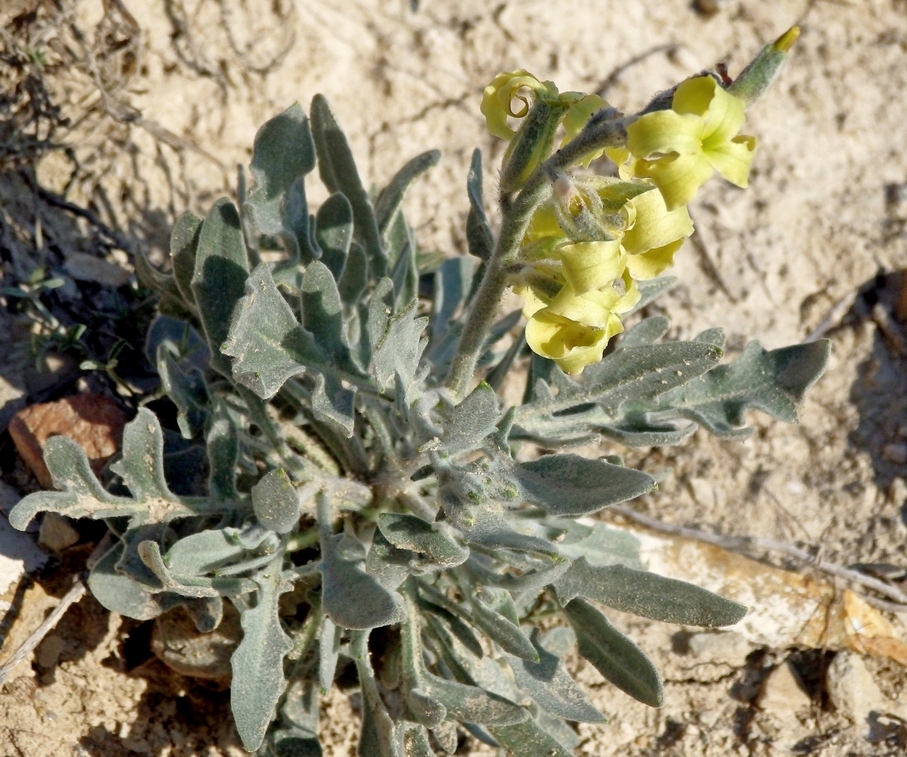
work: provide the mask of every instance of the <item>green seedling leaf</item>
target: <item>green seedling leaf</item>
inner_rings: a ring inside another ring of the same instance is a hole
[[[656,488],[656,481],[650,476],[637,470],[611,464],[603,460],[591,460],[572,454],[546,455],[536,460],[515,465],[513,473],[527,502],[540,507],[550,514],[558,516],[578,516],[596,512],[608,506],[635,498]]]
[[[747,611],[746,607],[689,583],[617,564],[608,566],[593,566],[582,556],[554,584],[561,602],[569,602],[576,596],[584,597],[621,611],[633,613],[651,619],[680,624],[710,627],[733,625],[743,618]]]
[[[470,254],[486,262],[491,256],[494,245],[494,238],[484,210],[482,178],[482,155],[480,150],[476,149],[473,153],[470,169],[467,179],[467,189],[470,205],[470,209],[467,217],[466,232],[468,247]]]
[[[329,269],[335,280],[339,280],[348,256],[353,234],[353,213],[349,201],[342,193],[334,193],[322,204],[316,215],[316,240],[322,252],[321,260]]]
[[[458,543],[448,534],[436,529],[433,525],[411,515],[391,513],[382,513],[378,519],[378,527],[383,536],[395,547],[426,555],[440,569],[452,568],[465,562],[469,555],[469,550]]]
[[[269,472],[252,488],[251,493],[254,513],[259,522],[266,528],[280,534],[289,533],[295,526],[299,519],[300,515],[297,493],[285,471],[277,469]]]
[[[386,276],[388,268],[388,259],[381,242],[375,211],[365,189],[362,184],[348,143],[324,97],[317,94],[312,102],[311,114],[313,135],[317,153],[319,170],[323,183],[332,193],[341,192],[349,201],[352,208],[354,220],[354,238],[367,254],[370,269],[377,278]]]
[[[211,351],[211,367],[229,378],[231,374],[229,362],[220,352],[220,347],[228,337],[233,311],[242,296],[249,271],[249,263],[239,217],[236,208],[227,197],[216,202],[206,217],[200,230],[194,270],[191,285],[198,307],[200,319]]]
[[[360,561],[347,559],[339,555],[338,546],[342,536],[323,535],[321,540],[322,560],[320,568],[322,575],[322,604],[325,613],[341,628],[365,630],[401,622],[405,616],[399,595],[386,589],[375,577],[365,572]]]
[[[282,585],[279,572],[264,571],[255,578],[259,588],[254,606],[239,606],[243,637],[231,659],[233,675],[231,689],[231,707],[238,732],[245,748],[251,752],[261,745],[269,724],[274,717],[276,705],[286,686],[283,665],[284,659],[293,647],[292,641],[282,628],[279,616],[279,596],[290,587]]]
[[[740,358],[733,363],[714,368],[699,378],[660,397],[658,404],[653,410],[668,410],[701,424],[712,433],[724,437],[734,437],[748,434],[750,430],[744,427],[746,410],[752,408],[760,410],[781,421],[792,423],[797,421],[797,408],[807,391],[818,379],[826,369],[830,351],[830,341],[823,340],[766,352],[757,342],[750,343]]]
[[[450,455],[473,450],[479,447],[484,439],[495,432],[500,415],[497,398],[493,389],[486,382],[480,382],[476,388],[457,405],[443,411],[442,426],[444,430],[440,449]]]
[[[564,606],[564,612],[576,634],[579,654],[593,664],[606,679],[626,693],[648,706],[659,707],[663,701],[663,685],[658,672],[644,653],[634,643],[612,626],[605,616],[593,606],[581,599],[575,599]]]
[[[241,300],[222,351],[233,358],[233,375],[235,380],[265,399],[272,397],[289,378],[304,372],[308,368],[319,369],[327,363],[327,356],[315,343],[313,335],[298,322],[289,305],[277,289],[267,264],[259,264],[246,281],[246,293]]]
[[[285,229],[282,208],[286,193],[292,185],[315,168],[315,148],[308,120],[301,106],[297,102],[282,113],[266,122],[258,131],[255,138],[250,172],[255,182],[249,193],[246,204],[250,210],[253,221],[259,232],[265,234],[280,235]]]
[[[582,689],[572,678],[559,658],[543,647],[538,638],[538,629],[533,629],[531,641],[539,656],[538,662],[529,661],[510,656],[505,657],[512,668],[518,687],[527,693],[542,707],[549,712],[565,719],[584,722],[601,722],[605,719],[592,704]]]
[[[184,213],[178,220],[171,233],[170,244],[170,253],[174,280],[185,304],[190,311],[195,310],[196,306],[195,295],[191,285],[195,270],[197,252],[203,220],[190,213]]]

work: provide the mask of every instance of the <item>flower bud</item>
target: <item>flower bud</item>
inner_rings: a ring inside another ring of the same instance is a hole
[[[799,36],[800,30],[798,26],[793,26],[773,43],[764,47],[728,88],[729,93],[744,101],[747,107],[754,103],[773,83],[781,71],[788,57],[788,53]]]
[[[505,155],[501,176],[501,190],[506,193],[512,192],[522,187],[531,175],[551,154],[556,131],[565,112],[569,106],[564,102],[540,99],[532,105],[521,126],[511,142]]]

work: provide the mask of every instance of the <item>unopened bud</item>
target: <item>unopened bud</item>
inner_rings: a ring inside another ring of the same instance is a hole
[[[778,76],[786,61],[790,50],[799,36],[800,30],[798,26],[794,26],[782,35],[774,42],[764,47],[728,88],[728,92],[744,101],[747,107],[756,101],[773,83]]]
[[[548,100],[539,100],[533,104],[519,129],[510,144],[504,160],[501,176],[501,190],[508,193],[515,191],[522,187],[538,166],[551,155],[556,131],[569,104]]]

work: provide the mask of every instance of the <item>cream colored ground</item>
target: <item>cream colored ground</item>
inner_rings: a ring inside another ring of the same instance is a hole
[[[732,349],[755,337],[771,348],[805,339],[840,302],[884,272],[901,270],[907,263],[907,6],[903,0],[777,0],[771,3],[725,0],[711,18],[695,12],[686,0],[503,0],[499,2],[424,0],[415,14],[403,0],[337,3],[320,0],[122,0],[135,24],[113,4],[105,28],[129,40],[135,63],[121,52],[95,64],[95,82],[78,69],[58,74],[70,116],[89,115],[66,136],[83,166],[68,196],[77,204],[97,199],[100,187],[110,199],[110,218],[152,252],[161,253],[176,214],[203,208],[235,185],[235,164],[247,164],[256,127],[293,102],[324,93],[347,131],[364,177],[381,186],[407,158],[433,147],[443,148],[444,160],[409,198],[407,208],[422,246],[456,254],[464,252],[465,180],[470,153],[478,145],[486,156],[487,197],[492,198],[501,147],[486,133],[477,107],[482,87],[500,70],[523,67],[567,90],[598,91],[617,107],[632,111],[663,87],[723,60],[734,75],[759,46],[798,22],[804,30],[789,67],[771,94],[748,114],[747,131],[760,140],[749,191],[713,182],[692,207],[701,243],[686,245],[676,268],[680,284],[661,302],[681,339],[717,324],[726,327]],[[907,494],[907,365],[873,320],[851,314],[830,334],[835,348],[828,374],[809,396],[799,428],[753,418],[758,431],[748,442],[721,442],[698,433],[684,448],[630,454],[633,464],[675,469],[647,511],[667,521],[816,545],[838,562],[905,562],[903,508]],[[865,740],[866,729],[823,705],[820,682],[814,682],[815,701],[790,721],[751,707],[752,689],[788,651],[753,649],[623,617],[623,625],[651,654],[667,678],[666,705],[656,712],[615,693],[589,668],[581,672],[610,721],[603,726],[582,727],[582,755],[768,755],[795,752],[834,756],[903,753],[896,724],[878,744]],[[239,753],[229,731],[224,695],[162,679],[162,673],[124,677],[115,625],[89,653],[62,654],[52,682],[26,676],[0,690],[0,753],[13,755],[210,755]],[[356,728],[346,700],[334,697],[324,707],[328,755],[353,755]],[[103,15],[102,0],[77,0],[72,20],[92,36]],[[884,692],[897,698],[907,682],[904,671],[869,662]],[[43,183],[61,189],[71,168],[54,154],[39,167]],[[796,653],[792,659],[808,673],[821,663],[821,654]],[[79,637],[63,630],[65,645]]]

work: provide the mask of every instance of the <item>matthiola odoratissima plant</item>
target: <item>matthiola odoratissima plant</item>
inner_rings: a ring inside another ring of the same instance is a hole
[[[185,214],[172,231],[170,268],[164,273],[141,261],[140,274],[162,294],[146,344],[177,421],[169,430],[145,407],[126,428],[120,459],[102,484],[77,445],[63,436],[49,440],[45,456],[57,490],[31,494],[14,508],[10,521],[21,529],[41,510],[105,520],[110,529],[88,583],[103,606],[135,619],[152,619],[180,605],[203,634],[223,623],[225,602],[237,609],[242,639],[232,652],[232,710],[244,746],[259,755],[318,755],[318,701],[345,668],[361,693],[361,756],[424,756],[455,751],[460,731],[524,757],[570,755],[579,740],[568,722],[604,719],[561,662],[571,647],[627,694],[656,707],[662,700],[662,680],[643,652],[607,620],[607,607],[679,624],[722,626],[738,622],[746,608],[681,580],[646,572],[633,537],[585,517],[655,489],[652,475],[623,466],[617,456],[585,457],[561,450],[602,438],[633,447],[675,444],[699,426],[724,437],[742,436],[747,408],[794,422],[797,404],[825,367],[829,346],[819,342],[766,351],[754,342],[733,362],[722,364],[723,332],[712,328],[689,342],[662,341],[669,323],[659,315],[624,323],[667,287],[662,275],[694,228],[685,206],[713,173],[746,187],[756,139],[740,134],[746,108],[769,86],[797,35],[794,29],[763,50],[734,82],[703,72],[657,97],[639,113],[625,116],[593,95],[564,92],[524,71],[499,74],[485,91],[482,106],[491,133],[510,142],[500,171],[500,228],[493,232],[482,196],[482,156],[476,151],[467,183],[469,252],[427,268],[401,210],[405,190],[440,158],[436,151],[416,156],[377,194],[365,190],[346,140],[324,98],[315,97],[308,118],[297,104],[263,125],[255,140],[249,193],[216,202],[204,219]],[[522,402],[508,406],[499,392],[506,375],[526,367]],[[306,198],[306,178],[317,168],[330,196],[312,213]],[[501,313],[501,295],[511,287],[523,298],[522,313]],[[611,175],[593,171],[610,158]]]

